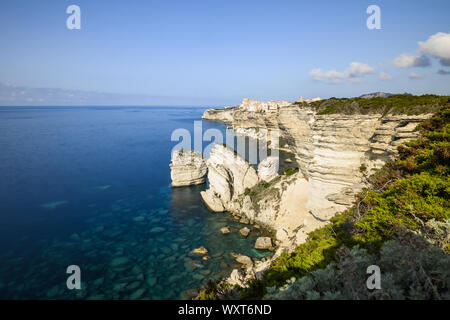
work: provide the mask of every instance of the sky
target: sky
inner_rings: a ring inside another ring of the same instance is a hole
[[[301,96],[307,98],[350,97],[377,91],[420,94],[430,93],[450,95],[450,0],[333,1],[235,0],[220,1],[180,0],[141,0],[1,0],[0,5],[0,105],[190,105],[213,106],[236,105],[245,97],[262,100],[274,99],[296,101]],[[65,10],[71,5],[79,6],[81,13],[81,29],[68,29],[66,23],[70,15]],[[381,29],[368,29],[366,22],[371,15],[365,12],[371,4],[380,7]]]

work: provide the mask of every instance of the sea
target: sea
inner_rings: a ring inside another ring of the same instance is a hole
[[[227,213],[214,213],[208,210],[202,201],[200,194],[208,185],[171,188],[170,169],[171,150],[181,141],[172,141],[172,135],[176,129],[186,130],[193,135],[195,122],[202,130],[215,129],[225,133],[225,126],[220,123],[200,120],[205,108],[197,107],[0,107],[0,299],[191,299],[201,286],[229,275],[233,268],[240,268],[231,254],[237,253],[256,258],[272,255],[271,251],[261,251],[253,248],[256,238],[265,232],[250,226],[251,232],[246,239],[237,231],[244,226]],[[81,288],[74,288],[67,285],[73,273],[73,266],[79,270]],[[201,246],[208,249],[208,261],[192,254],[192,250]],[[231,227],[232,234],[222,235],[219,229],[225,226]],[[205,141],[200,148],[206,150],[211,141]]]

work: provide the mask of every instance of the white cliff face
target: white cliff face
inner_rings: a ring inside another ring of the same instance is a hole
[[[173,152],[172,156],[172,160],[170,165],[171,171],[172,186],[176,187],[194,185],[205,183],[206,179],[207,171],[207,167],[206,162],[201,152],[196,151],[192,150],[181,149]]]
[[[227,123],[231,123],[233,120],[233,116],[234,108],[230,107],[228,107],[224,109],[209,109],[205,110],[204,115],[203,113],[202,119],[213,121],[219,121]]]
[[[244,159],[236,154],[234,151],[221,144],[215,144],[207,161],[208,171],[209,189],[200,193],[207,206],[213,211],[219,212],[227,210],[232,211],[233,200],[245,192],[246,188],[250,189],[258,183],[259,179],[255,169]]]
[[[258,175],[261,180],[268,182],[278,176],[279,164],[279,159],[280,158],[272,156],[268,157],[259,163],[258,168]]]
[[[353,115],[337,114],[317,115],[314,108],[307,105],[290,105],[282,108],[276,113],[266,114],[248,111],[238,108],[234,108],[232,125],[234,130],[257,137],[259,130],[277,129],[283,141],[281,145],[290,149],[295,156],[300,172],[293,177],[281,176],[273,181],[267,190],[259,190],[258,197],[241,196],[238,203],[232,205],[231,209],[273,229],[278,240],[284,244],[293,243],[298,244],[304,242],[309,232],[327,223],[330,218],[350,207],[354,199],[354,195],[366,185],[365,178],[396,155],[398,145],[408,140],[416,138],[417,134],[414,130],[418,124],[431,116],[431,114],[417,115],[383,115],[379,114],[365,115],[357,114]],[[261,180],[265,169],[261,168],[259,173]],[[295,202],[295,206],[289,204]]]

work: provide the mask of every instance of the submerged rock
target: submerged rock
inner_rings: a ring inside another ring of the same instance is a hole
[[[130,260],[126,257],[118,257],[113,259],[110,264],[111,267],[119,267],[124,265],[128,263],[129,261]]]
[[[267,237],[258,237],[255,243],[255,249],[266,250],[272,248],[272,243],[271,238]]]
[[[187,266],[186,269],[192,269],[203,268],[203,265],[199,262],[191,260],[190,260],[186,262]]]
[[[204,279],[204,275],[200,274],[194,274],[193,277],[195,280],[199,280],[200,281]]]
[[[170,165],[171,171],[172,187],[176,187],[194,185],[205,183],[206,179],[207,169],[206,163],[202,153],[198,151],[185,149],[173,151],[172,160]]]
[[[133,217],[133,221],[138,222],[143,222],[145,219],[146,218],[142,216],[138,216],[134,218]]]
[[[165,232],[166,230],[165,228],[161,227],[154,227],[149,231],[152,233],[158,233]]]
[[[236,258],[240,255],[239,254],[234,252],[232,252],[230,253],[231,257]]]
[[[146,289],[144,288],[142,288],[137,290],[132,294],[130,295],[129,299],[133,300],[138,299],[142,297],[146,291]]]

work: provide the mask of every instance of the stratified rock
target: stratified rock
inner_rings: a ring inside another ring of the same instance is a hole
[[[249,235],[250,231],[250,229],[246,227],[245,227],[241,229],[240,228],[239,232],[243,237],[247,237]]]
[[[209,189],[200,193],[207,206],[212,210],[217,212],[221,212],[225,210],[232,211],[233,204],[233,200],[245,192],[246,188],[251,188],[257,184],[259,180],[255,169],[244,159],[238,155],[231,149],[221,144],[216,143],[211,152],[210,158],[207,161],[208,171]]]
[[[278,176],[279,164],[279,158],[277,157],[272,156],[268,157],[259,163],[258,168],[258,175],[260,179],[265,181],[267,182]]]
[[[258,194],[234,196],[230,197],[227,191],[207,194],[213,200],[205,201],[209,207],[216,205],[218,210],[227,211],[239,216],[245,216],[251,221],[265,226],[273,230],[277,235],[277,240],[283,242],[278,247],[291,250],[296,245],[304,242],[310,232],[327,224],[333,216],[349,208],[354,200],[354,194],[366,186],[364,179],[396,156],[398,145],[417,137],[418,133],[415,129],[417,125],[432,116],[432,114],[411,115],[403,114],[396,115],[376,113],[370,114],[319,114],[315,106],[307,103],[267,107],[259,102],[247,99],[239,106],[227,111],[227,121],[237,133],[260,139],[264,132],[278,132],[283,149],[293,155],[286,162],[296,163],[300,171],[289,176],[282,175],[278,181],[265,188],[257,189]],[[269,145],[277,145],[276,135],[266,134],[266,140]],[[232,172],[228,176],[221,173],[225,181],[224,186],[232,185],[226,181],[233,180]],[[259,181],[264,180],[263,170],[259,170]],[[222,117],[219,109],[214,112],[218,120]]]
[[[172,161],[170,165],[171,171],[172,186],[175,187],[203,184],[206,180],[207,168],[205,160],[201,152],[193,150],[181,149],[173,152],[172,157]]]
[[[229,227],[222,227],[220,230],[220,232],[224,235],[231,233],[231,231]]]
[[[272,248],[272,243],[270,237],[258,237],[255,243],[255,246],[254,246],[256,249],[265,250]]]
[[[147,284],[151,287],[152,287],[157,283],[157,279],[156,276],[150,276],[152,277],[148,277],[147,280]]]

